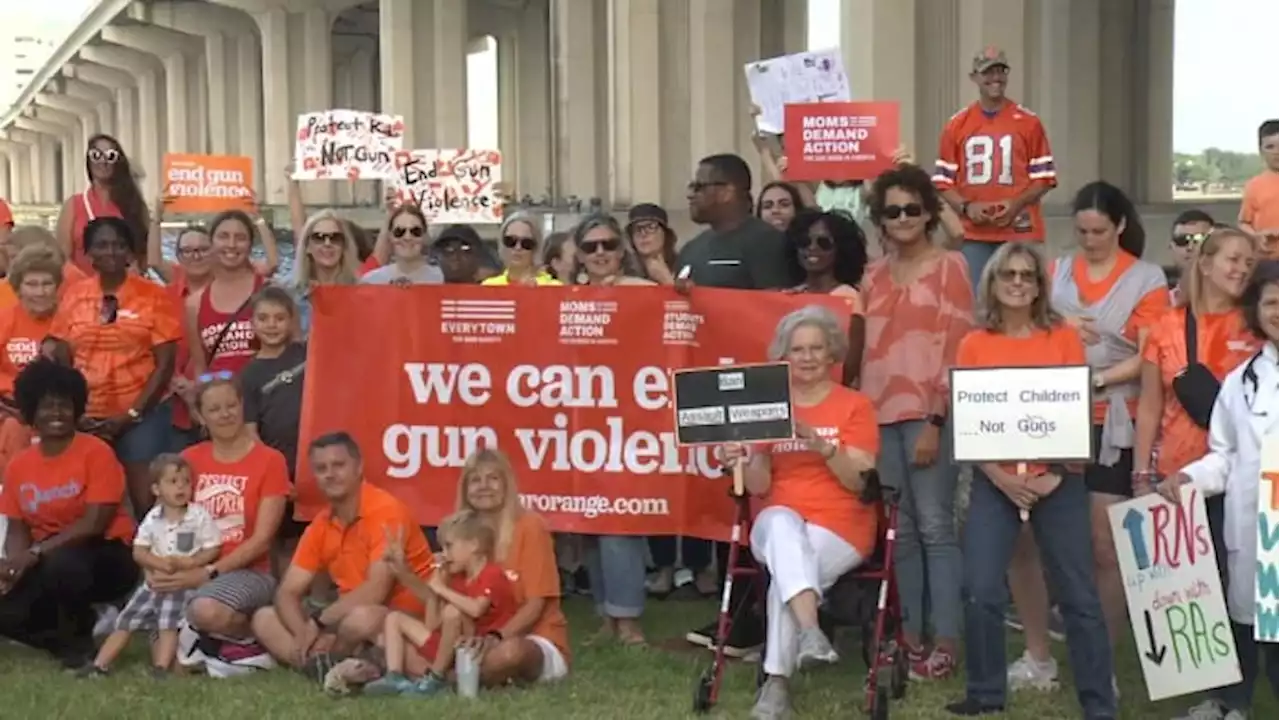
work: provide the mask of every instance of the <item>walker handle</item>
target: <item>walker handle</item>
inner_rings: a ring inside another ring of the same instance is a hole
[[[1027,471],[1027,463],[1023,462],[1017,463],[1016,471],[1018,475],[1025,475]],[[1025,523],[1029,520],[1030,513],[1028,509],[1020,509],[1019,514],[1020,520]]]

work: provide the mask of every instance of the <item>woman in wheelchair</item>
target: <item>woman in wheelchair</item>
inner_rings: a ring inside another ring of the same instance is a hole
[[[746,490],[764,501],[750,532],[750,550],[770,578],[767,599],[767,638],[763,667],[766,677],[750,717],[762,720],[786,717],[790,712],[788,677],[799,667],[838,660],[835,649],[819,627],[818,611],[821,595],[843,575],[861,564],[874,551],[878,519],[875,507],[860,501],[864,473],[874,468],[879,436],[874,407],[866,397],[835,380],[848,346],[835,316],[822,306],[808,306],[790,314],[781,320],[769,349],[769,359],[790,362],[796,439],[754,447],[735,444],[720,447],[720,454],[727,466],[742,463]]]
[[[1095,581],[1088,491],[1080,467],[1042,464],[1031,459],[1017,465],[985,463],[975,468],[968,516],[963,535],[966,698],[946,707],[953,716],[975,716],[1004,712],[1007,688],[1004,618],[1008,600],[1006,576],[1024,520],[1030,523],[1049,582],[1062,611],[1078,699],[1087,720],[1116,718],[1116,700],[1112,685],[1112,652]],[[1064,366],[1085,364],[1085,350],[1080,334],[1049,307],[1049,280],[1044,259],[1033,245],[1009,242],[996,252],[983,271],[979,284],[977,328],[963,338],[957,350],[956,367]]]

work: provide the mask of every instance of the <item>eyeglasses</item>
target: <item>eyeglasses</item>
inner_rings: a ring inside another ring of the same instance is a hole
[[[402,238],[407,234],[415,238],[421,238],[426,230],[418,224],[413,226],[396,226],[391,229],[392,236],[398,239]]]
[[[1037,273],[1033,270],[1019,270],[1003,268],[996,271],[996,277],[1001,281],[1007,283],[1012,283],[1018,281],[1034,285],[1037,281]]]
[[[699,181],[695,180],[688,183],[687,188],[690,193],[698,193],[706,189],[715,187],[726,186],[729,184],[722,181]]]
[[[312,232],[308,237],[308,242],[326,245],[342,246],[345,242],[345,237],[343,233],[339,232],[332,232],[328,233],[320,232]]]
[[[210,248],[204,247],[193,247],[183,248],[179,247],[176,252],[177,256],[184,258],[197,259],[204,257],[210,252]]]
[[[533,238],[513,236],[503,236],[502,241],[504,246],[509,249],[519,248],[526,251],[531,251],[535,249],[537,243]]]
[[[197,377],[197,384],[204,384],[216,381],[230,381],[233,377],[233,373],[225,370],[202,374]]]
[[[87,151],[87,157],[90,162],[112,164],[116,163],[120,158],[120,153],[115,149],[100,150],[96,148],[92,148]]]
[[[1199,245],[1209,238],[1210,233],[1185,233],[1172,236],[1172,241],[1174,245],[1180,248],[1186,247],[1189,245]]]
[[[612,239],[583,241],[577,245],[584,255],[592,255],[598,252],[613,252],[618,250],[621,245],[620,239],[616,238],[610,238]]]
[[[804,236],[797,239],[796,244],[799,250],[806,250],[815,245],[821,250],[828,251],[834,249],[835,243],[833,237],[822,235],[816,236]]]
[[[102,305],[100,313],[100,323],[104,325],[114,324],[117,321],[119,312],[119,300],[117,296],[112,294],[104,294],[102,301]]]
[[[910,203],[905,205],[889,205],[884,207],[882,214],[884,218],[891,220],[896,220],[905,214],[908,218],[917,218],[923,216],[923,206],[917,203]]]
[[[665,229],[662,224],[653,220],[644,220],[633,223],[630,228],[632,234],[638,234],[643,235],[661,232]]]

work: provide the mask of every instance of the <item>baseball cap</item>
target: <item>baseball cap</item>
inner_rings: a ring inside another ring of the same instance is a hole
[[[432,244],[434,246],[438,246],[445,243],[452,242],[456,242],[470,245],[474,248],[481,245],[481,239],[477,231],[468,225],[462,224],[456,224],[443,229]]]
[[[669,220],[667,212],[661,207],[655,204],[649,203],[644,203],[633,206],[628,213],[628,227],[642,221],[650,220],[655,221],[665,227],[669,227]]]
[[[987,46],[975,54],[972,65],[972,72],[977,73],[982,73],[994,67],[999,66],[1010,67],[1005,52],[1000,48],[993,46]]]

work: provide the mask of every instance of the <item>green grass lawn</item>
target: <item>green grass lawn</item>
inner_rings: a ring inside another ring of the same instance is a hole
[[[579,599],[566,603],[576,641],[572,677],[552,686],[487,693],[474,702],[449,696],[437,699],[329,699],[301,677],[282,670],[245,678],[219,681],[201,677],[176,677],[159,683],[147,677],[141,641],[119,665],[112,677],[96,681],[78,680],[62,673],[51,661],[23,648],[0,644],[0,718],[42,720],[95,718],[136,720],[268,718],[272,720],[302,720],[314,717],[389,718],[453,717],[533,720],[689,718],[695,676],[710,662],[710,653],[582,645],[596,628],[587,603]],[[801,676],[795,686],[796,713],[811,718],[861,718],[863,670],[855,637],[842,636],[839,643],[846,658],[838,665]],[[655,645],[668,646],[688,628],[712,617],[713,603],[672,601],[650,603],[645,627]],[[1189,704],[1186,698],[1154,704],[1148,702],[1131,646],[1121,655],[1122,717],[1166,720]],[[912,684],[904,701],[893,706],[891,718],[933,720],[946,717],[941,706],[963,694],[963,678],[940,684]],[[1070,686],[1053,694],[1015,695],[1006,717],[1051,720],[1080,717]],[[745,718],[753,698],[755,666],[731,665],[715,716]],[[1255,717],[1277,717],[1275,701],[1258,702]],[[1059,659],[1065,670],[1065,647],[1058,645]],[[1018,637],[1010,634],[1011,650],[1017,647]]]

